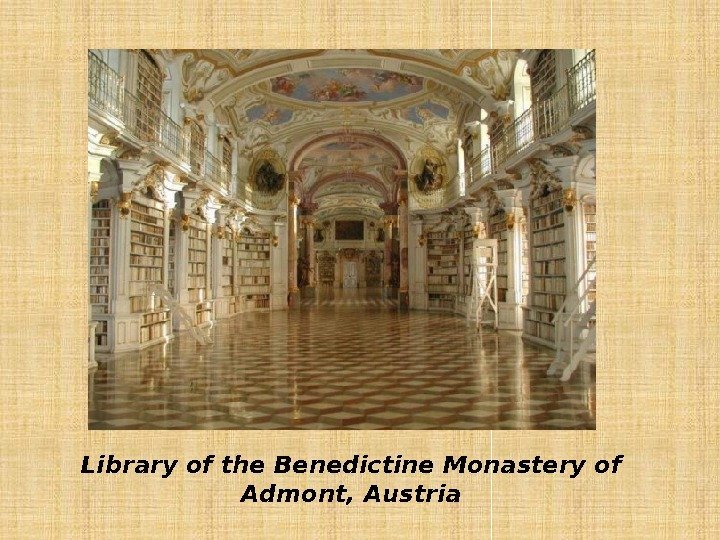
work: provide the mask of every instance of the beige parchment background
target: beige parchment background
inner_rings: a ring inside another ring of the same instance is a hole
[[[304,538],[719,538],[720,524],[718,416],[720,307],[718,79],[719,17],[715,2],[568,0],[493,3],[487,1],[322,1],[241,3],[169,1],[116,2],[5,0],[0,6],[2,20],[0,78],[0,466],[0,538]],[[598,422],[595,432],[129,432],[87,432],[86,312],[86,180],[86,49],[90,47],[150,48],[460,48],[593,47],[597,49],[599,265]],[[251,479],[213,474],[202,477],[175,473],[170,479],[80,475],[82,455],[108,453],[130,458],[190,458],[238,453],[271,461],[285,452],[299,458],[397,454],[440,460],[448,453],[488,458],[491,444],[495,457],[598,458],[626,457],[618,476],[583,474],[574,480],[550,476],[493,478],[460,475],[404,478],[274,476],[267,474]],[[447,484],[462,489],[461,505],[239,505],[238,498],[249,480],[261,487],[274,482],[290,487],[345,484],[358,501],[371,482],[384,487]]]

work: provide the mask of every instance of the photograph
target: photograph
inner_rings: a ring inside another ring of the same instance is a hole
[[[88,245],[88,430],[596,430],[596,50],[592,49],[88,49],[87,91]]]

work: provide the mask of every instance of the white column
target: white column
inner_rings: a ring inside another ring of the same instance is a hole
[[[292,296],[298,292],[297,281],[297,210],[299,201],[295,196],[291,195],[288,201],[288,284],[289,292]]]
[[[408,243],[408,204],[406,198],[402,198],[399,202],[398,215],[398,221],[400,245],[400,264],[399,305],[400,309],[407,309],[409,306],[409,292],[408,269],[409,260]]]
[[[501,329],[519,330],[523,329],[522,308],[522,229],[523,212],[520,192],[514,188],[507,190],[501,190],[497,192],[498,197],[502,203],[505,211],[507,231],[507,290],[506,301],[499,304],[499,324]]]
[[[223,297],[222,290],[222,268],[223,246],[224,239],[227,232],[225,227],[227,216],[229,211],[225,208],[222,208],[217,211],[218,218],[211,236],[212,240],[211,259],[212,263],[211,270],[212,279],[211,286],[211,297],[216,300],[215,308],[216,318],[227,316],[229,305],[229,300]]]
[[[273,224],[274,230],[274,234],[271,243],[271,273],[272,277],[271,296],[271,309],[287,309],[288,305],[288,278],[289,274],[288,265],[288,233],[285,229],[287,224],[284,218],[276,218]]]
[[[458,194],[460,197],[464,197],[466,193],[465,168],[465,156],[462,139],[458,137],[457,142],[457,154],[458,186]]]
[[[419,216],[414,216],[409,224],[407,240],[408,244],[408,259],[409,269],[408,276],[409,298],[409,307],[412,309],[427,309],[428,304],[427,283],[427,243],[423,231],[423,219]]]
[[[215,117],[213,113],[210,112],[205,115],[205,118],[207,129],[206,148],[208,152],[214,156],[216,156],[218,139],[219,133],[217,123]]]
[[[232,151],[231,158],[231,165],[230,178],[231,185],[229,191],[231,194],[237,198],[240,197],[244,197],[244,193],[240,193],[238,182],[238,164],[239,166],[238,157],[239,159],[238,150],[238,140],[233,138],[231,142]]]

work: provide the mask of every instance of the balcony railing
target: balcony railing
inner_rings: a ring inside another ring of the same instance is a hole
[[[583,108],[596,99],[595,88],[595,51],[592,50],[574,66],[567,72],[568,82],[569,101],[571,114]]]
[[[574,115],[595,101],[595,50],[589,53],[567,72],[567,83],[546,100],[534,104],[506,127],[500,136],[493,140],[479,171],[482,177],[500,171],[504,163],[516,154],[526,149],[533,143],[556,135],[566,128]],[[478,179],[477,171],[474,171],[474,179]]]
[[[124,79],[108,66],[103,60],[93,53],[89,51],[88,60],[88,96],[90,105],[94,106],[118,119],[122,119],[124,104]]]
[[[187,133],[175,122],[164,113],[160,113],[159,119],[160,123],[158,134],[159,134],[159,144],[177,159],[183,162],[188,162],[189,137]]]
[[[205,176],[209,179],[222,187],[227,189],[229,185],[227,172],[226,168],[219,159],[206,150],[205,153],[205,159],[204,163],[205,169]]]
[[[191,152],[188,133],[162,111],[152,104],[144,103],[134,94],[126,90],[123,78],[94,53],[88,53],[88,93],[90,105],[114,117],[123,124],[128,133],[142,141],[155,144],[181,162],[194,164],[193,172],[200,175],[203,169],[204,156],[202,152]]]

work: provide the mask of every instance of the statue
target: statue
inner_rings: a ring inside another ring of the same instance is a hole
[[[415,183],[420,191],[425,192],[437,189],[441,187],[444,179],[440,171],[441,166],[438,162],[431,158],[429,158],[425,161],[422,172],[414,176]]]
[[[280,173],[276,172],[273,166],[269,161],[264,160],[255,173],[255,184],[258,190],[263,192],[274,193],[278,192],[283,186],[285,175]]]
[[[308,276],[309,272],[309,265],[304,257],[299,257],[298,262],[298,286],[304,287],[309,284]]]

